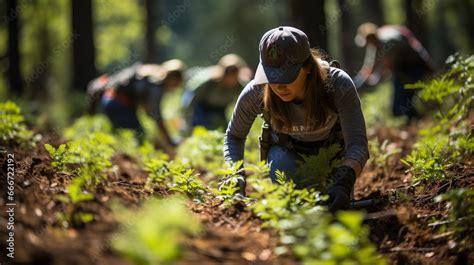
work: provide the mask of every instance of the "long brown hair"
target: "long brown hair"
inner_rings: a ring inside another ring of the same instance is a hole
[[[328,69],[325,68],[318,62],[322,57],[321,53],[315,49],[311,49],[311,54],[302,65],[307,69],[311,69],[306,80],[305,87],[303,107],[305,108],[307,114],[305,118],[305,127],[312,126],[317,128],[322,126],[325,124],[330,111],[335,109],[335,108],[327,93],[326,89],[329,84],[328,79]],[[281,100],[271,89],[269,85],[264,86],[263,101],[264,111],[270,115],[271,123],[272,127],[280,132],[284,128],[291,128],[292,122],[289,118],[289,104]]]

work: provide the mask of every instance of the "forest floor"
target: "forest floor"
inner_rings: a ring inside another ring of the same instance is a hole
[[[62,142],[59,136],[43,131],[42,142],[33,149],[28,151],[12,146],[9,151],[15,155],[15,218],[14,222],[15,242],[15,259],[9,259],[5,257],[6,240],[0,242],[1,261],[7,264],[131,264],[110,247],[110,235],[119,228],[110,209],[110,201],[118,201],[130,208],[137,207],[150,194],[143,189],[148,175],[131,156],[119,155],[114,157],[113,164],[119,166],[95,192],[93,201],[81,203],[79,209],[74,209],[57,199],[57,194],[64,194],[72,176],[52,170],[50,157],[43,147],[44,142],[56,145]],[[409,198],[368,209],[365,222],[370,228],[370,238],[391,264],[474,264],[474,241],[462,250],[452,241],[449,233],[435,233],[435,226],[430,225],[431,218],[446,215],[446,210],[433,201],[434,197],[452,187],[474,187],[474,168],[471,164],[461,168],[453,168],[461,177],[443,183],[430,185],[421,190],[417,189]],[[196,237],[186,240],[182,259],[178,264],[298,264],[297,260],[290,254],[277,255],[274,250],[280,244],[276,233],[270,229],[262,227],[262,221],[243,205],[238,204],[226,209],[219,208],[219,202],[211,200],[203,204],[189,203],[189,207],[202,221],[205,230]],[[365,199],[375,197],[388,190],[406,187],[411,183],[411,176],[405,172],[407,168],[399,160],[408,153],[416,139],[418,128],[413,125],[399,128],[380,128],[374,134],[381,139],[388,139],[391,144],[390,148],[401,148],[395,164],[386,172],[369,163],[355,184],[355,199]],[[83,210],[93,214],[93,221],[79,226],[57,219],[57,213],[74,211]],[[0,231],[2,235],[6,235],[7,212],[2,210]],[[170,194],[167,189],[155,190],[155,195],[164,196]],[[2,154],[2,171],[6,173],[6,154]],[[6,186],[2,180],[1,193],[6,195]],[[1,196],[1,204],[6,205],[5,197]]]

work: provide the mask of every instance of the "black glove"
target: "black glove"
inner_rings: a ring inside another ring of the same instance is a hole
[[[239,176],[238,180],[238,184],[239,190],[237,192],[241,195],[245,197],[246,195],[246,190],[245,192],[246,186],[246,181],[245,176]]]
[[[335,212],[339,210],[346,210],[350,208],[350,195],[352,191],[354,185],[355,179],[355,171],[351,167],[342,165],[332,172],[331,177],[335,184],[328,189],[329,200],[327,202],[329,206],[329,212]]]
[[[245,197],[246,195],[245,188],[246,190],[246,179],[244,175],[236,175],[236,176],[229,178],[222,183],[222,185],[229,185],[231,181],[232,182],[235,183],[236,187],[238,188],[235,193],[235,194],[239,194]]]

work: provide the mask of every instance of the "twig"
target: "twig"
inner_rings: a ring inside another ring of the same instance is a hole
[[[367,220],[378,219],[383,218],[388,216],[392,216],[396,215],[396,210],[392,209],[388,209],[390,210],[376,212],[367,214],[366,218],[364,219]]]
[[[454,234],[454,232],[453,231],[449,231],[447,232],[433,236],[432,239],[434,240],[441,239],[447,237],[448,237]]]
[[[427,225],[430,227],[433,227],[445,224],[451,223],[454,222],[450,220],[447,220],[443,221],[435,222]]]
[[[221,216],[222,221],[223,220],[235,228],[238,226],[234,223],[236,222],[234,222],[225,216]]]
[[[434,248],[421,248],[413,247],[407,248],[399,247],[395,247],[390,249],[387,251],[394,252],[412,251],[423,252],[431,252],[437,250]]]

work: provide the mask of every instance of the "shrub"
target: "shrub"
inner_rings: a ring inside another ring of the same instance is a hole
[[[187,208],[184,200],[176,197],[161,200],[153,199],[147,200],[138,212],[133,211],[120,207],[114,207],[114,212],[117,219],[122,225],[122,229],[112,237],[112,244],[115,249],[135,264],[170,264],[178,260],[181,254],[181,245],[184,239],[188,236],[198,234],[201,230],[201,226],[200,222]]]
[[[27,129],[25,124],[25,120],[21,112],[21,108],[12,101],[8,101],[0,104],[0,141],[7,143],[7,142],[11,142],[22,145],[26,145],[31,139],[33,133]]]

